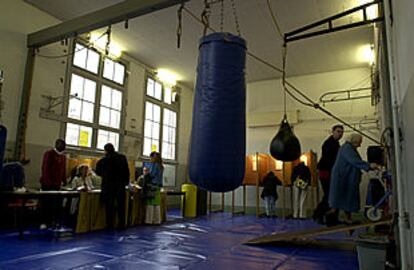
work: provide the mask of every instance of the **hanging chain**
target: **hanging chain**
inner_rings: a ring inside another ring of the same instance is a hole
[[[241,36],[240,27],[236,11],[234,0],[231,0],[232,9],[234,18],[235,20],[236,30],[239,36]]]
[[[224,26],[224,0],[221,0],[221,4],[220,17],[220,32],[223,32]]]
[[[178,10],[177,11],[178,20],[177,33],[177,48],[180,48],[182,32],[182,12],[185,6],[185,5],[184,1],[180,6]]]
[[[205,36],[209,27],[209,17],[211,12],[210,8],[210,4],[209,4],[208,0],[204,0],[204,9],[201,15],[201,19],[204,26],[203,35]]]
[[[109,25],[107,29],[107,33],[106,31],[107,37],[107,42],[105,48],[105,55],[107,56],[109,55],[109,51],[111,40],[111,25]]]
[[[286,70],[287,52],[287,45],[288,44],[284,43],[282,49],[282,58],[283,56],[282,63],[282,82],[284,98],[284,119],[287,119],[287,112],[286,97],[287,93],[286,82]]]

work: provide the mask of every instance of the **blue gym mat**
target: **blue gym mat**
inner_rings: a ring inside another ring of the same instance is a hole
[[[199,270],[206,269],[220,270],[235,269],[239,270],[258,269],[263,270],[270,269],[293,270],[322,269],[347,270],[358,269],[358,263],[356,253],[351,251],[305,247],[279,247],[269,246],[261,247],[244,245],[243,242],[256,237],[274,232],[284,232],[320,226],[309,220],[285,220],[277,218],[257,218],[251,215],[239,216],[233,216],[229,213],[216,213],[196,219],[180,219],[178,211],[174,211],[169,217],[169,221],[160,226],[140,226],[117,232],[97,232],[78,235],[66,238],[55,238],[35,231],[26,232],[24,240],[18,240],[17,232],[0,232],[0,269],[142,269],[146,270],[159,269],[195,269]],[[322,239],[330,239],[351,240],[344,232],[333,235],[326,235]]]

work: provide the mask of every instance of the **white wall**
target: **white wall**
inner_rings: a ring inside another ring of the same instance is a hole
[[[20,98],[24,75],[24,71],[27,51],[26,46],[26,36],[27,34],[58,23],[58,20],[47,14],[25,3],[21,0],[2,0],[0,11],[0,69],[4,70],[5,76],[5,80],[2,91],[2,97],[5,107],[2,113],[3,121],[9,132],[7,140],[9,147],[9,154],[12,150],[10,147],[14,144],[16,133],[17,122],[20,105]]]
[[[8,140],[10,145],[14,143],[20,105],[21,93],[26,57],[26,35],[30,33],[57,23],[57,20],[20,0],[1,0],[0,17],[0,68],[5,70],[5,82],[2,95],[6,105],[3,114],[4,123],[9,130]],[[63,58],[55,59],[36,56],[28,120],[26,146],[26,155],[30,162],[25,168],[27,177],[27,186],[37,188],[40,175],[40,169],[43,152],[53,146],[55,139],[59,137],[61,126],[59,122],[39,117],[40,108],[45,107],[46,103],[42,95],[49,95],[55,97],[64,95],[67,59]],[[146,66],[136,59],[126,56],[129,66],[125,129],[136,133],[143,134],[144,93],[146,76]],[[179,122],[178,160],[177,183],[183,182],[186,168],[193,93],[191,89],[182,86],[180,98],[181,112]],[[131,159],[139,159],[141,152],[141,140],[134,137],[125,136],[124,143],[125,154]],[[58,42],[41,48],[38,53],[44,55],[62,55],[67,48]],[[61,105],[54,108],[55,113],[59,114],[63,111]]]
[[[370,69],[368,68],[362,68],[315,74],[288,78],[288,81],[304,92],[316,102],[322,94],[328,91],[343,90],[361,87],[368,87],[371,85],[370,76]],[[288,95],[287,100],[287,111],[294,111],[299,110],[299,122],[294,125],[294,129],[295,135],[299,138],[303,152],[311,150],[316,151],[319,157],[322,143],[330,134],[331,127],[339,122],[332,120],[326,115],[311,108],[305,107],[293,100]],[[283,96],[281,80],[268,80],[250,83],[247,86],[247,113],[252,112],[263,112],[274,111],[283,112]],[[325,108],[347,121],[353,123],[357,123],[365,117],[375,117],[375,107],[371,106],[371,99],[358,99],[360,100],[346,101],[326,104]],[[271,141],[277,132],[281,119],[275,119],[275,126],[269,127],[247,128],[247,153],[253,153],[258,152],[265,153],[269,153],[269,146]],[[247,205],[252,207],[256,205],[255,187],[247,187]],[[283,196],[282,188],[279,188],[279,195],[278,208],[281,208],[285,199],[287,208],[290,208],[290,190],[286,189],[286,199]],[[316,206],[316,190],[313,195],[309,195],[307,201],[307,207],[311,209]],[[366,147],[374,143],[365,138],[363,144],[359,151],[364,159],[366,156]],[[242,188],[238,188],[236,191],[235,203],[237,207],[242,205]],[[221,198],[219,194],[213,194],[213,204],[217,205],[221,203]],[[226,205],[231,205],[231,196],[230,193],[226,196]],[[345,127],[345,136],[352,132]],[[372,135],[378,139],[378,130]],[[362,186],[362,195],[365,191],[364,184]]]
[[[388,38],[391,43],[390,53],[392,61],[391,66],[394,71],[395,78],[390,81],[398,94],[398,100],[400,112],[400,125],[403,137],[401,149],[402,152],[400,157],[395,157],[401,162],[402,172],[402,176],[400,180],[403,205],[404,211],[409,214],[409,221],[411,225],[414,224],[414,198],[412,195],[414,192],[414,183],[413,179],[414,171],[414,147],[412,140],[414,137],[414,124],[412,118],[414,114],[414,54],[412,53],[414,49],[414,34],[412,30],[412,26],[414,22],[412,15],[414,12],[414,2],[409,0],[392,1],[393,9],[393,24],[388,33]],[[413,247],[414,245],[414,233],[412,229],[406,229],[407,237],[401,242],[407,242],[407,269],[413,269],[414,265]],[[398,213],[401,215],[405,213]]]

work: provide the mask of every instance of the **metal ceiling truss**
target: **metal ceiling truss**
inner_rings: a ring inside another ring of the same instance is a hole
[[[348,10],[324,19],[289,32],[284,34],[284,39],[285,43],[299,40],[312,37],[331,33],[339,31],[353,28],[377,22],[383,21],[384,17],[382,13],[381,13],[383,9],[379,7],[382,5],[382,0],[378,0],[373,2],[362,5]],[[341,19],[352,14],[361,11],[363,12],[363,20],[346,24],[342,24],[338,26],[334,26],[334,22],[339,19]],[[367,13],[368,8],[377,4],[379,13],[378,17],[371,19],[368,18]],[[321,30],[317,30],[314,28],[320,29],[320,27],[325,27],[326,29]]]

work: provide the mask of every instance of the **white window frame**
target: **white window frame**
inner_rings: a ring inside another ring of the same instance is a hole
[[[98,148],[98,134],[99,130],[118,134],[118,146],[114,146],[119,150],[122,151],[125,131],[125,109],[127,93],[128,73],[127,75],[128,63],[122,59],[118,60],[111,60],[124,66],[124,77],[123,84],[121,84],[103,77],[104,62],[106,58],[105,54],[93,48],[87,46],[83,41],[79,40],[73,41],[71,41],[72,54],[68,59],[65,90],[65,96],[70,96],[70,90],[72,74],[75,74],[84,78],[94,81],[96,85],[93,122],[89,122],[71,118],[68,115],[69,102],[65,102],[63,110],[65,117],[60,130],[61,137],[66,138],[66,132],[68,123],[84,126],[92,129],[91,147],[87,147],[68,144],[68,149],[90,152],[102,151],[104,149]],[[119,128],[115,128],[102,125],[99,122],[101,103],[101,98],[102,88],[104,85],[121,92],[122,94],[122,103],[120,111],[120,115]],[[97,74],[91,72],[86,69],[77,66],[73,63],[75,55],[76,43],[98,52],[100,56],[98,70]]]
[[[179,118],[180,114],[179,107],[179,102],[173,102],[170,104],[164,101],[165,89],[166,88],[163,83],[158,80],[153,76],[151,74],[147,74],[145,83],[143,117],[143,139],[141,153],[143,159],[147,159],[149,156],[144,154],[145,142],[145,131],[146,111],[146,107],[147,101],[160,107],[160,130],[158,139],[159,147],[158,152],[162,153],[163,142],[164,122],[164,109],[167,109],[176,113],[175,141],[174,159],[170,159],[163,157],[164,160],[168,163],[168,162],[172,163],[177,162],[178,154],[178,145],[179,123]],[[160,99],[149,95],[147,95],[147,86],[150,79],[161,84],[162,86],[161,95]],[[171,90],[174,91],[174,88]]]

